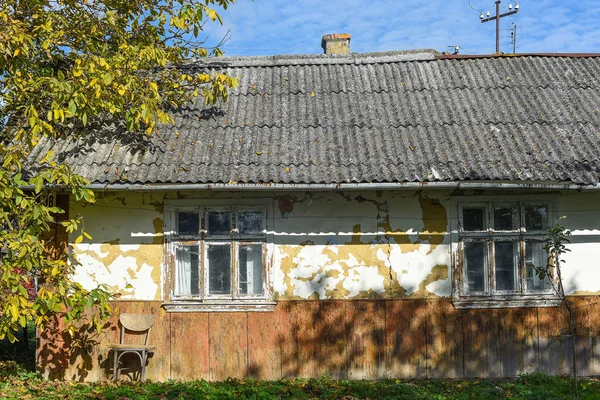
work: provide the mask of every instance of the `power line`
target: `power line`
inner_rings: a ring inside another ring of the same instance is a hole
[[[471,3],[471,0],[468,0],[469,6],[472,9],[478,12],[480,15],[483,14],[481,11],[473,7]]]
[[[517,13],[519,10],[519,5],[520,4],[516,3],[514,9],[511,2],[509,5],[509,11],[503,14],[500,14],[500,7],[501,1],[499,0],[495,0],[496,10],[496,15],[492,17],[488,11],[485,17],[483,13],[480,13],[480,19],[482,23],[493,21],[497,22],[496,23],[496,53],[500,53],[500,19]]]
[[[513,54],[516,54],[516,49],[517,31],[517,26],[513,21],[510,37],[511,35],[511,43],[513,46]]]

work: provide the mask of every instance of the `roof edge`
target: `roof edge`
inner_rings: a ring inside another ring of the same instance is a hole
[[[600,57],[600,53],[523,53],[507,54],[501,53],[499,54],[483,54],[479,55],[471,54],[439,54],[438,59],[470,59],[493,58],[503,58],[526,57],[541,57],[564,58],[593,58]]]
[[[440,53],[433,49],[420,49],[416,50],[405,50],[384,52],[337,54],[312,54],[261,56],[237,56],[211,57],[195,59],[185,62],[182,66],[228,67],[258,67],[263,66],[267,67],[293,65],[320,65],[343,64],[371,64],[395,62],[420,61],[429,61],[434,60],[440,56]]]
[[[600,183],[587,185],[583,184],[552,182],[526,181],[517,183],[509,182],[478,181],[480,182],[451,181],[447,182],[406,182],[384,183],[343,183],[321,184],[265,183],[259,184],[199,183],[177,184],[128,184],[124,183],[102,184],[92,184],[85,186],[89,189],[97,191],[170,191],[193,190],[236,191],[329,191],[352,190],[411,190],[434,189],[464,189],[523,190],[584,191],[600,191]],[[21,188],[25,190],[33,190],[33,186],[29,185]]]
[[[381,52],[338,54],[299,54],[264,56],[232,56],[199,58],[187,61],[180,65],[183,67],[190,66],[196,67],[201,66],[211,68],[242,67],[262,67],[316,65],[349,64],[372,64],[404,62],[444,60],[513,58],[518,57],[542,57],[565,58],[595,58],[600,57],[600,53],[546,53],[486,54],[443,54],[433,49],[417,49],[415,50],[404,50]]]

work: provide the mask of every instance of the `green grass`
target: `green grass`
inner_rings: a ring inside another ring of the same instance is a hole
[[[34,358],[32,348],[36,344],[32,339],[29,348],[0,341],[0,399],[112,399],[116,400],[133,399],[300,399],[341,399],[345,400],[374,399],[489,400],[504,399],[551,400],[572,398],[572,381],[566,377],[555,377],[542,374],[523,375],[517,379],[493,381],[484,379],[452,380],[414,380],[410,381],[396,380],[362,381],[333,380],[326,377],[315,379],[299,379],[272,381],[240,380],[233,379],[223,382],[210,383],[205,381],[185,382],[170,381],[163,383],[148,382],[144,383],[99,383],[87,384],[42,380],[33,371]],[[580,399],[585,400],[600,400],[600,380],[584,379],[580,383]]]
[[[326,377],[318,379],[299,379],[272,381],[240,380],[233,379],[223,382],[210,383],[205,381],[185,382],[170,381],[163,383],[149,382],[143,383],[99,383],[85,384],[43,380],[30,371],[24,369],[13,361],[0,362],[0,398],[19,399],[159,399],[163,400],[174,399],[342,399],[346,400],[365,399],[428,399],[437,400],[456,399],[465,400],[469,399],[486,400],[507,399],[547,400],[572,398],[572,384],[570,379],[539,374],[524,375],[515,380],[492,381],[488,380],[424,380],[402,381],[397,380],[363,381],[332,380]],[[600,380],[582,380],[580,388],[581,399],[600,400]]]

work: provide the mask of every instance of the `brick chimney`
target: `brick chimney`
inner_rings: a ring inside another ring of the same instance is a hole
[[[322,37],[322,44],[321,44],[325,54],[348,54],[350,51],[350,43],[351,35],[343,33],[341,34],[327,34]]]

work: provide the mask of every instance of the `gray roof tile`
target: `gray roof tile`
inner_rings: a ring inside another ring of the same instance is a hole
[[[584,184],[598,183],[600,175],[600,57],[537,57],[529,56],[459,59],[435,58],[433,52],[419,51],[329,56],[292,56],[223,58],[215,62],[196,62],[182,66],[193,71],[219,69],[239,78],[240,83],[220,109],[202,107],[201,102],[175,112],[175,125],[160,127],[157,136],[122,143],[113,127],[76,139],[54,141],[46,139],[32,152],[31,159],[39,159],[53,146],[59,159],[69,162],[76,171],[96,183],[225,183],[231,181],[247,183],[273,182],[281,183],[408,182],[482,180],[521,180],[568,181]]]

